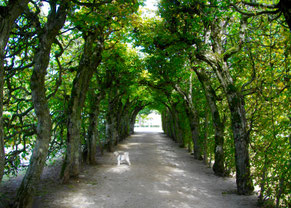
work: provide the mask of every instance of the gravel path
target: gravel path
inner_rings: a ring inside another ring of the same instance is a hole
[[[164,135],[160,133],[139,132],[134,134],[117,147],[118,150],[125,150],[129,152],[131,162],[131,166],[124,164],[117,166],[115,157],[110,153],[106,153],[103,157],[98,159],[98,165],[94,166],[85,166],[79,179],[71,180],[69,184],[61,185],[54,184],[50,187],[42,187],[35,202],[34,207],[48,208],[159,208],[235,208],[244,207],[242,208],[256,207],[256,196],[239,196],[235,194],[231,194],[236,188],[234,180],[229,178],[221,178],[214,176],[211,169],[206,167],[202,162],[194,160],[192,156]]]

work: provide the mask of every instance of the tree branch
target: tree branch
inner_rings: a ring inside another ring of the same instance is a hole
[[[81,2],[77,0],[72,0],[72,2],[80,6],[93,7],[98,7],[107,3],[112,3],[113,0],[109,0],[101,2],[96,3],[95,0],[93,3],[89,3]]]
[[[276,14],[280,12],[280,10],[279,9],[271,11],[267,10],[262,11],[253,13],[244,11],[240,9],[235,5],[234,4],[230,4],[230,6],[231,6],[238,12],[246,16],[252,17],[253,16],[257,16],[265,14]]]
[[[242,3],[246,5],[248,5],[254,7],[261,7],[273,9],[278,8],[278,4],[269,4],[261,3],[253,2],[249,2],[243,1]]]

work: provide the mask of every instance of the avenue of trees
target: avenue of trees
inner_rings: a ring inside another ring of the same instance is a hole
[[[78,177],[82,162],[95,166],[97,149],[112,152],[117,144],[134,132],[134,123],[139,112],[155,109],[161,113],[164,132],[182,147],[193,153],[193,157],[212,167],[214,174],[220,177],[236,176],[237,194],[248,195],[258,190],[258,204],[279,207],[290,207],[291,177],[290,94],[291,27],[290,0],[232,1],[206,0],[160,0],[156,17],[146,17],[138,9],[145,2],[137,0],[1,0],[0,5],[0,182],[24,169],[25,174],[11,207],[31,207],[44,166],[55,160],[62,160],[61,181],[66,184],[71,177]],[[29,164],[26,168],[23,162],[29,159]]]

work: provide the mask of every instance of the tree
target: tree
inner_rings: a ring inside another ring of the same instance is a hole
[[[146,23],[136,28],[136,32],[139,37],[139,40],[144,47],[146,52],[154,55],[155,56],[148,61],[154,68],[151,72],[157,77],[164,78],[165,82],[171,83],[172,87],[179,93],[184,100],[186,110],[190,123],[194,145],[194,154],[195,158],[202,158],[202,149],[201,145],[206,138],[202,139],[202,136],[199,125],[200,115],[197,109],[197,103],[195,106],[195,99],[197,101],[196,95],[198,90],[192,90],[193,86],[197,86],[193,79],[195,78],[190,78],[188,71],[193,71],[194,66],[187,66],[187,58],[185,58],[184,43],[176,40],[163,25],[162,22],[157,21],[148,25],[152,29],[149,31],[145,28]],[[217,131],[216,137],[217,145],[220,145],[215,151],[217,152],[216,156],[217,160],[214,167],[216,174],[220,175],[224,175],[223,142],[223,129],[221,123],[216,123],[215,124]],[[206,96],[208,100],[215,102],[216,96],[214,91],[209,84],[211,80],[207,80],[202,71],[198,77],[205,89]],[[212,104],[213,114],[217,120],[217,109],[215,110],[216,104]],[[163,63],[167,61],[161,59],[157,60],[159,56],[165,56],[169,63]],[[145,38],[146,34],[154,38]],[[197,74],[202,70],[194,70]],[[152,35],[152,34],[155,30],[156,35]],[[217,168],[217,164],[220,164],[219,168]],[[203,85],[206,81],[208,83]],[[177,120],[173,119],[176,123]],[[154,64],[158,65],[154,67]],[[220,151],[216,151],[218,148]],[[218,121],[220,122],[220,117]],[[217,159],[221,158],[221,160]]]
[[[238,2],[238,4],[229,4],[237,11],[243,15],[250,17],[255,16],[264,15],[275,16],[271,19],[273,20],[277,20],[283,15],[287,24],[289,28],[290,31],[291,29],[291,13],[290,9],[291,1],[289,0],[280,0],[275,4],[276,3],[271,4],[251,1],[250,2],[246,1]],[[242,9],[239,7],[243,7]]]
[[[173,1],[163,0],[159,5],[162,18],[143,18],[136,10],[141,1],[63,1],[37,1],[29,3],[22,15],[12,21],[3,51],[1,60],[4,82],[3,112],[2,121],[4,136],[4,142],[0,143],[0,173],[5,165],[5,175],[15,174],[27,164],[21,163],[32,153],[30,164],[18,194],[19,198],[30,195],[20,203],[29,203],[44,165],[66,156],[63,172],[63,182],[67,181],[71,176],[78,176],[81,162],[95,164],[97,146],[107,147],[111,152],[118,143],[134,132],[134,123],[139,112],[148,114],[154,108],[162,114],[163,131],[181,147],[186,147],[190,153],[194,150],[194,158],[208,160],[210,166],[214,158],[213,170],[216,175],[223,176],[237,174],[238,194],[250,194],[252,190],[252,182],[259,187],[259,201],[262,205],[267,201],[277,207],[288,207],[290,203],[290,124],[288,91],[290,86],[290,29],[284,26],[285,21],[282,16],[288,14],[288,7],[280,7],[287,2],[282,0],[271,4],[267,1]],[[1,2],[1,21],[8,17],[5,12],[12,10],[15,1],[8,1]],[[64,25],[65,13],[69,11],[69,17]],[[44,10],[50,4],[49,16]],[[4,158],[3,143],[7,152]],[[66,3],[71,5],[66,9]],[[0,27],[6,28],[6,23]]]
[[[118,43],[109,50],[104,52],[104,65],[103,65],[106,75],[106,81],[108,84],[107,89],[107,97],[108,107],[106,115],[106,139],[108,151],[113,151],[113,147],[120,142],[124,138],[129,135],[130,117],[132,107],[135,103],[135,100],[131,97],[134,97],[134,91],[137,90],[136,82],[140,79],[141,68],[141,64],[138,56],[136,52],[127,48],[124,44]]]
[[[235,85],[231,76],[227,62],[229,58],[240,50],[242,42],[240,40],[238,45],[233,45],[227,49],[223,44],[224,33],[227,23],[218,15],[220,11],[214,10],[212,12],[209,6],[202,4],[183,4],[178,1],[174,10],[164,10],[162,15],[163,15],[169,25],[169,30],[176,34],[177,38],[187,44],[196,44],[195,54],[196,58],[209,64],[214,71],[223,88],[228,101],[229,107],[231,113],[232,127],[235,145],[235,148],[237,188],[239,194],[250,194],[253,190],[253,186],[250,173],[250,169],[249,154],[248,150],[249,140],[246,125],[246,119],[245,114],[244,101],[239,91]],[[194,35],[195,31],[202,26],[204,27],[204,34],[200,36]],[[207,14],[207,19],[202,20],[202,22],[197,22],[197,18],[204,15]],[[219,6],[218,2],[211,2],[214,7]],[[172,2],[162,1],[162,5],[170,4]],[[212,42],[208,41],[209,34]],[[189,38],[190,34],[194,37]]]
[[[4,76],[4,70],[5,54],[5,50],[9,37],[11,31],[16,20],[23,12],[30,0],[25,0],[21,1],[21,0],[14,1],[10,0],[6,5],[0,5],[0,26],[1,24],[0,31],[0,183],[1,181],[4,173],[5,159],[4,144],[3,121],[3,96]]]
[[[31,86],[32,98],[35,111],[38,118],[37,137],[36,143],[30,161],[29,167],[18,191],[15,207],[31,207],[34,193],[44,167],[51,137],[51,121],[50,112],[47,101],[45,89],[45,80],[46,70],[49,63],[51,47],[57,36],[60,30],[63,26],[65,22],[67,13],[69,6],[68,1],[64,1],[59,5],[52,1],[50,4],[50,11],[47,22],[42,28],[39,21],[35,22],[38,28],[39,46],[34,55],[34,67],[31,79]],[[34,16],[34,14],[29,14]]]
[[[224,123],[221,119],[220,113],[218,107],[216,103],[218,98],[217,97],[215,90],[213,89],[211,85],[211,81],[209,77],[205,71],[205,69],[200,69],[200,67],[193,66],[193,70],[194,70],[198,78],[201,83],[204,90],[206,99],[207,99],[208,105],[210,109],[213,121],[213,126],[215,130],[215,146],[214,150],[215,158],[215,162],[213,166],[213,170],[215,174],[219,176],[224,176],[225,174],[224,161]]]
[[[132,9],[128,10],[120,3],[113,1],[107,5],[107,1],[102,2],[99,4],[84,4],[80,3],[82,7],[74,17],[72,17],[75,25],[81,31],[84,41],[83,53],[81,58],[79,64],[76,76],[73,82],[71,96],[68,108],[67,139],[67,151],[66,158],[64,162],[61,177],[64,182],[67,182],[71,176],[78,176],[80,169],[80,158],[81,160],[80,138],[81,114],[86,96],[90,81],[99,64],[101,63],[102,57],[101,55],[104,48],[104,43],[106,39],[110,37],[115,30],[121,29],[128,19],[122,17],[125,17],[136,11],[139,3],[134,0],[126,3]]]
[[[94,88],[89,90],[88,96],[90,101],[89,124],[87,136],[87,155],[86,162],[93,165],[96,164],[96,151],[98,136],[98,118],[100,111],[100,102],[104,99],[105,95],[105,90],[103,89],[107,88],[101,83],[100,78],[96,84],[96,85],[100,87],[100,89],[96,93]]]

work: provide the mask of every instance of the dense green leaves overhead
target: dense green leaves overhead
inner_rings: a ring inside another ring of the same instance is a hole
[[[241,169],[237,168],[237,144],[235,127],[243,126],[245,135],[240,139],[246,142],[246,151],[250,161],[248,167],[250,171],[249,179],[256,185],[260,203],[271,203],[275,206],[290,207],[290,112],[290,51],[291,47],[289,21],[290,11],[281,7],[287,0],[273,1],[161,0],[158,5],[158,16],[146,18],[139,9],[144,1],[130,0],[74,0],[69,3],[68,16],[63,28],[59,30],[51,46],[49,65],[44,73],[46,98],[52,122],[52,133],[47,161],[53,161],[62,157],[68,146],[68,120],[73,111],[71,100],[74,95],[74,84],[84,69],[93,74],[82,86],[88,86],[83,96],[82,88],[78,89],[84,100],[84,105],[80,105],[80,121],[76,123],[80,130],[80,140],[77,146],[85,162],[93,163],[88,157],[90,151],[98,146],[102,149],[112,150],[113,146],[133,132],[133,126],[138,112],[146,114],[155,109],[162,113],[164,131],[182,147],[186,147],[198,159],[203,159],[210,167],[218,158],[216,153],[220,150],[222,161],[220,176],[239,175]],[[34,56],[40,51],[39,47],[49,18],[56,14],[56,6],[61,2],[52,0],[47,1],[33,0],[15,23],[5,50],[4,73],[3,125],[5,150],[5,176],[15,174],[27,164],[37,138],[37,129],[40,124],[37,119],[31,95],[31,75],[35,65]],[[0,1],[1,9],[6,7],[10,1]],[[252,184],[245,184],[251,189],[238,193],[249,194],[252,189]],[[239,107],[240,117],[233,113]],[[241,118],[242,123],[234,123]]]

